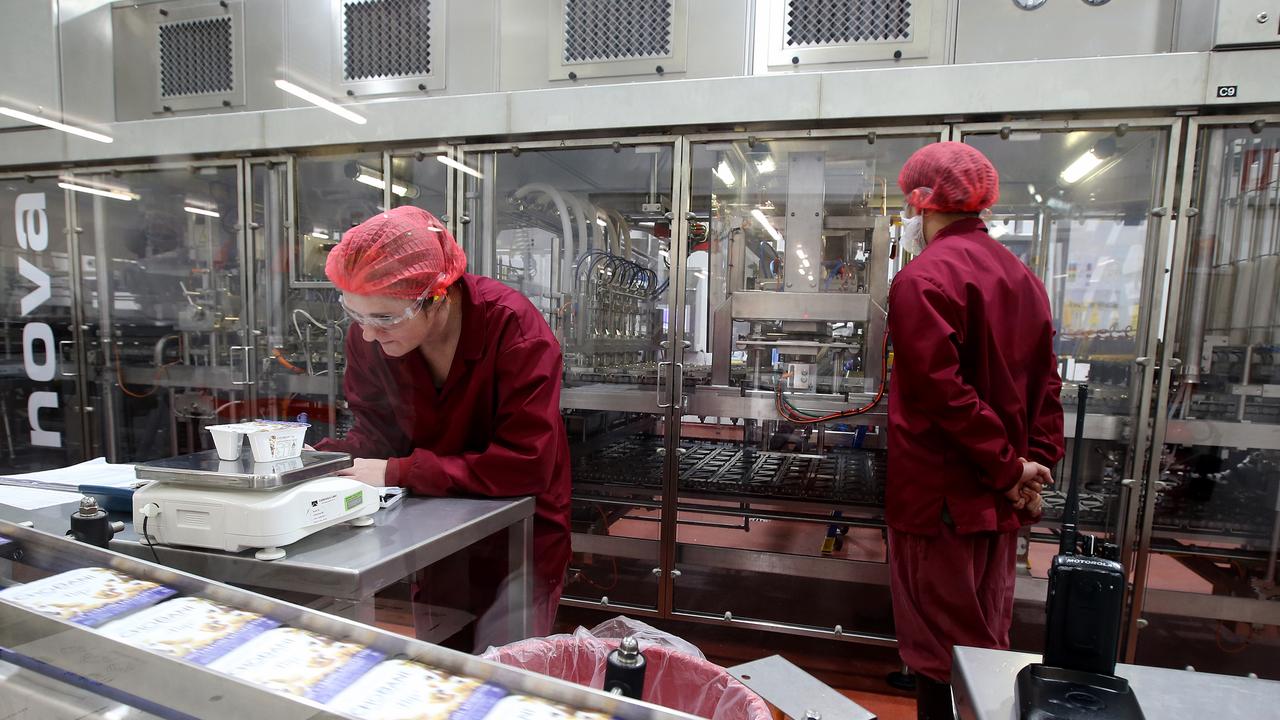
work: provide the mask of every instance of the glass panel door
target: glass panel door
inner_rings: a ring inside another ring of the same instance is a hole
[[[1059,542],[1055,533],[1062,516],[1075,426],[1077,383],[1088,382],[1090,389],[1082,457],[1080,523],[1085,530],[1127,548],[1133,544],[1139,497],[1124,480],[1140,472],[1139,454],[1147,447],[1143,428],[1149,419],[1140,402],[1151,374],[1138,358],[1152,354],[1151,325],[1160,321],[1157,299],[1164,288],[1163,226],[1154,208],[1168,205],[1165,179],[1171,138],[1168,126],[1134,127],[1113,124],[1107,127],[1045,128],[1030,124],[1012,129],[964,130],[963,140],[986,154],[1000,174],[1000,198],[987,225],[991,234],[1036,271],[1045,284],[1057,326],[1056,349],[1064,385],[1062,397],[1066,418],[1067,460],[1053,470],[1058,486],[1045,492],[1045,516],[1029,535],[1031,541],[1019,561],[1029,576],[1044,580]],[[1018,649],[1038,650],[1043,644],[1043,583],[1029,586],[1031,602],[1016,606],[1013,642]],[[1133,559],[1126,550],[1119,559],[1129,566]]]
[[[675,605],[676,614],[786,625],[832,636],[885,638],[892,635],[883,511],[885,470],[884,404],[865,414],[813,423],[813,417],[871,405],[883,379],[885,326],[893,219],[902,209],[895,178],[911,153],[939,138],[938,131],[880,132],[874,135],[758,138],[735,136],[694,141],[691,153],[691,225],[687,256],[683,358],[687,400],[678,420],[680,447]]]
[[[240,205],[241,179],[239,164],[211,164],[87,173],[70,178],[80,236],[82,310],[90,339],[89,387],[95,409],[94,420],[107,440],[107,456],[114,461],[133,462],[213,448],[204,426],[247,417],[250,370],[245,352],[248,324],[245,314]]]
[[[1195,135],[1197,150],[1186,167],[1195,169],[1189,208],[1183,210],[1185,271],[1175,280],[1180,299],[1170,313],[1168,367],[1158,407],[1166,432],[1157,441],[1144,510],[1143,548],[1149,550],[1138,567],[1140,616],[1130,650],[1138,663],[1178,668],[1191,665],[1214,672],[1280,679],[1280,588],[1277,584],[1277,557],[1280,546],[1280,252],[1280,121],[1261,126],[1209,125]]]
[[[458,176],[464,180],[464,213],[475,221],[466,226],[470,248],[482,248],[470,263],[523,293],[539,309],[560,340],[566,359],[561,403],[573,460],[573,553],[565,599],[653,610],[659,608],[661,511],[667,447],[663,423],[670,405],[672,364],[680,356],[670,352],[673,257],[672,185],[675,150],[669,142],[573,147],[523,147],[464,151],[470,174]]]

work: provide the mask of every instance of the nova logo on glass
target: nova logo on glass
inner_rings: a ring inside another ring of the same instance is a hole
[[[34,382],[45,383],[53,381],[56,373],[57,358],[56,347],[52,328],[44,321],[32,321],[23,326],[23,365],[28,378]],[[18,196],[15,203],[15,227],[19,247],[32,253],[43,253],[48,247],[49,229],[45,193],[26,193]],[[32,446],[62,447],[61,432],[42,430],[40,418],[41,410],[59,410],[59,399],[57,393],[48,389],[31,392],[28,401],[28,413]],[[23,257],[18,257],[19,273],[35,287],[20,300],[21,317],[27,318],[51,297],[51,280],[49,274]]]

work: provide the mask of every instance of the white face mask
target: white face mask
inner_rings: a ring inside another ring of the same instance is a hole
[[[903,224],[901,244],[902,249],[913,256],[917,256],[923,251],[925,244],[923,221],[923,215],[916,215],[907,219]]]

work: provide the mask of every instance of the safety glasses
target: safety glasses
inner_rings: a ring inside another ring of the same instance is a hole
[[[432,309],[441,306],[446,295],[442,294],[429,298],[424,294],[399,313],[381,314],[365,314],[354,310],[347,305],[344,296],[339,296],[339,302],[348,318],[352,321],[362,326],[382,330],[390,330],[398,327],[423,310],[425,305]]]

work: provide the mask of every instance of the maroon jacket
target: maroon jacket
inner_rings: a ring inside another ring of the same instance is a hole
[[[459,281],[463,328],[449,373],[441,391],[437,391],[424,358],[416,351],[400,358],[388,358],[377,343],[366,342],[354,326],[348,336],[345,395],[357,422],[342,440],[323,440],[316,449],[343,451],[362,458],[389,458],[385,482],[425,496],[536,496],[533,551],[539,579],[558,588],[570,558],[570,507],[571,479],[567,439],[559,408],[563,358],[560,346],[542,316],[523,295],[497,281],[466,273]]]
[[[1063,413],[1059,396],[1061,386],[1053,344],[1055,332],[1045,287],[1024,264],[987,234],[984,224],[976,218],[959,221],[943,229],[917,258],[896,275],[890,293],[889,324],[894,350],[889,412],[889,474],[886,495],[887,524],[898,531],[926,535],[939,533],[944,502],[959,533],[1017,529],[1029,519],[1002,496],[1021,476],[1020,456],[1052,467],[1063,456]]]

